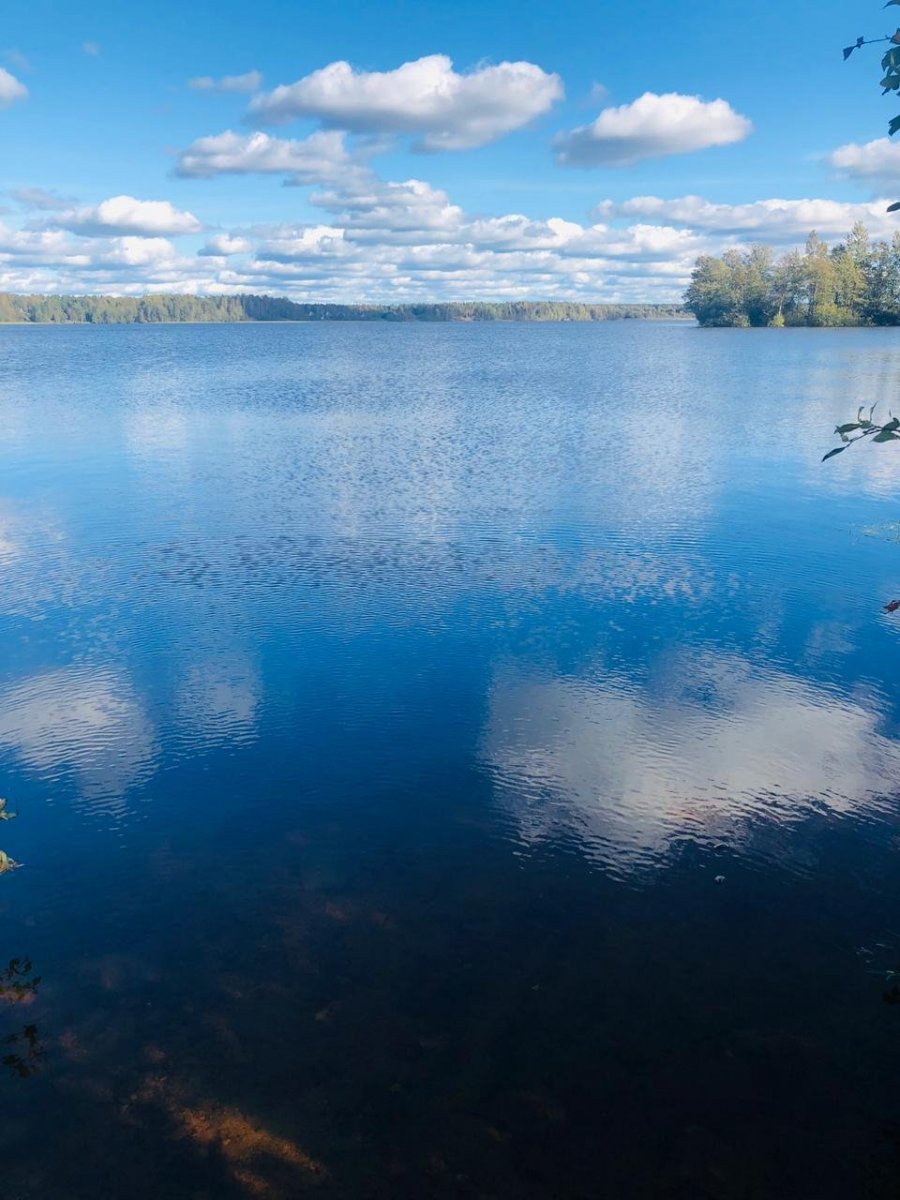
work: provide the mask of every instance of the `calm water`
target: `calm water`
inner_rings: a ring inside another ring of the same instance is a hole
[[[865,446],[823,465],[832,426],[863,401],[897,396],[900,331],[700,331],[686,325],[0,328],[0,791],[19,818],[0,827],[0,846],[25,867],[0,879],[1,963],[20,957],[3,981],[0,1151],[5,1199],[285,1197],[774,1198],[897,1196],[900,1184],[900,1008],[883,1001],[900,961],[900,618],[881,613],[900,585],[900,452]]]

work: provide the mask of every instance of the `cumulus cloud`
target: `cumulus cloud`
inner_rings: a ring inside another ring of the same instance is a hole
[[[554,142],[557,161],[562,165],[577,166],[626,167],[645,159],[687,153],[741,141],[752,131],[752,124],[747,118],[735,112],[726,100],[703,101],[700,97],[670,93],[659,95],[648,91],[632,103],[604,109],[594,122],[559,135]]]
[[[226,93],[245,93],[255,91],[261,86],[263,78],[262,73],[255,69],[239,75],[227,75],[217,79],[210,76],[195,77],[189,80],[188,85],[191,89],[211,91]]]
[[[421,300],[447,298],[578,298],[622,301],[677,298],[687,281],[695,256],[715,246],[692,231],[641,219],[625,228],[602,222],[585,225],[555,217],[541,220],[515,213],[490,217],[470,216],[444,192],[423,180],[384,181],[365,166],[344,182],[332,182],[309,198],[327,216],[324,220],[214,233],[195,255],[180,255],[166,236],[100,236],[95,218],[71,220],[71,213],[25,230],[0,229],[0,289],[66,291],[269,291],[311,300]],[[68,228],[95,230],[90,238],[70,235]]]
[[[517,213],[495,218],[470,218],[443,193],[418,180],[381,184],[372,190],[314,197],[315,202],[331,209],[332,223],[261,231],[262,239],[241,271],[245,278],[278,283],[280,290],[328,293],[328,298],[373,298],[560,297],[625,300],[670,299],[685,287],[695,256],[709,246],[690,231],[640,224],[624,230],[599,224],[587,227],[555,217],[542,222]]]
[[[108,240],[100,249],[96,250],[90,261],[90,270],[102,270],[112,268],[157,268],[173,264],[177,257],[177,252],[173,244],[165,237],[124,236]]]
[[[190,212],[177,210],[168,200],[143,201],[124,194],[106,199],[98,205],[65,210],[47,221],[56,228],[67,229],[85,236],[130,235],[149,237],[164,237],[195,233],[203,230],[200,221]]]
[[[843,236],[857,220],[866,223],[874,234],[883,234],[892,227],[885,213],[887,201],[879,200],[868,203],[851,203],[820,199],[766,199],[744,204],[716,204],[698,196],[688,196],[669,200],[651,196],[641,196],[622,202],[604,201],[595,208],[594,215],[601,219],[624,218],[647,218],[723,235],[736,235],[752,240],[795,242],[804,239],[813,228],[822,236]]]
[[[337,61],[296,81],[253,99],[248,116],[262,123],[279,123],[302,117],[318,118],[325,126],[357,132],[411,134],[417,136],[417,148],[428,151],[459,150],[485,145],[541,116],[564,94],[560,78],[529,62],[504,62],[458,74],[447,55],[430,55],[385,72],[356,71],[348,62]]]
[[[243,253],[252,249],[252,244],[247,238],[226,234],[212,236],[197,253],[202,256],[209,256],[220,257]]]
[[[320,184],[332,182],[354,171],[357,164],[346,148],[343,134],[336,131],[319,131],[304,139],[282,139],[259,132],[244,135],[228,130],[220,134],[199,138],[180,154],[175,169],[175,175],[188,178],[209,178],[223,174],[245,174],[256,173],[280,175],[297,184]]]
[[[884,137],[864,144],[849,143],[837,148],[828,155],[826,161],[845,177],[866,181],[900,181],[900,144]]]
[[[28,89],[12,73],[0,66],[0,108],[4,108],[16,101],[24,99],[28,94]]]
[[[361,185],[315,195],[311,198],[318,207],[339,215],[341,224],[351,230],[363,241],[371,234],[378,240],[408,240],[408,236],[425,241],[450,237],[459,231],[463,218],[463,210],[451,203],[446,193],[421,180],[413,179],[400,182],[382,181],[371,175]]]
[[[61,293],[82,292],[106,292],[114,294],[130,294],[154,291],[202,292],[215,289],[215,260],[180,254],[168,238],[128,236],[86,239],[61,230],[14,229],[0,222],[0,291]]]
[[[257,262],[281,263],[300,262],[316,258],[333,259],[353,253],[353,247],[345,238],[345,233],[343,229],[325,225],[317,225],[279,231],[275,236],[261,243],[257,250]]]
[[[697,256],[760,239],[799,244],[814,227],[827,238],[840,237],[860,218],[880,237],[891,227],[882,204],[854,205],[822,200],[762,200],[742,205],[720,205],[694,195],[670,200],[649,196],[599,204],[588,222],[515,213],[469,214],[444,190],[422,179],[386,180],[378,177],[355,142],[348,151],[342,131],[322,130],[305,139],[282,139],[262,133],[226,133],[198,140],[182,153],[177,172],[195,178],[253,171],[282,177],[286,182],[318,185],[305,201],[320,215],[300,221],[212,231],[199,251],[179,251],[168,238],[201,229],[198,219],[164,201],[147,202],[119,196],[92,208],[49,209],[20,229],[0,225],[0,290],[28,291],[195,292],[201,293],[268,292],[314,301],[415,301],[465,299],[565,299],[614,302],[679,301]]]

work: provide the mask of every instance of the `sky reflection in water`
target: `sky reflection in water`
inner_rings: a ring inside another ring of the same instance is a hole
[[[880,808],[890,818],[900,770],[900,744],[878,732],[879,709],[832,694],[779,671],[758,671],[740,657],[705,651],[667,663],[649,694],[620,676],[595,681],[499,674],[494,685],[483,754],[496,776],[501,802],[511,811],[526,844],[565,835],[577,838],[594,860],[614,874],[664,863],[667,843],[683,838],[753,853],[753,828],[802,820],[825,810],[848,815]]]
[[[900,346],[896,331],[710,331],[626,323],[606,326],[7,329],[0,331],[0,633],[0,788],[21,810],[3,843],[28,868],[2,880],[10,958],[26,950],[40,969],[41,1068],[13,1129],[20,1195],[90,1197],[99,1177],[129,1178],[132,1194],[283,1194],[291,1179],[333,1195],[622,1195],[778,1195],[784,1181],[816,1179],[819,1195],[847,1195],[883,1162],[900,1036],[874,974],[897,961],[898,624],[879,611],[900,589],[897,545],[866,532],[895,519],[900,460],[871,448],[819,465],[832,426],[896,375]],[[47,1123],[60,1129],[60,1150],[34,1165]],[[64,1147],[88,1146],[73,1182]],[[803,1108],[808,1132],[778,1142]]]

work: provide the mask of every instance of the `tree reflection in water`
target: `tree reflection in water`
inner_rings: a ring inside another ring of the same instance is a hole
[[[21,1078],[27,1078],[37,1072],[43,1053],[36,1024],[28,1023],[20,1030],[0,1038],[0,1047],[6,1047],[6,1053],[0,1054],[0,1066]],[[41,980],[34,972],[31,960],[26,957],[18,957],[10,960],[7,966],[0,974],[0,1001],[11,1005],[28,1004],[36,997]],[[0,850],[0,875],[20,866],[5,851]],[[15,819],[17,813],[8,811],[6,798],[0,798],[0,820],[7,821]]]
[[[0,1046],[8,1048],[0,1057],[1,1066],[21,1078],[27,1078],[38,1071],[43,1053],[36,1024],[28,1023],[19,1031],[13,1032],[0,1039]],[[0,1001],[11,1005],[28,1004],[36,997],[41,980],[40,976],[34,974],[32,962],[27,958],[13,958],[0,974]]]

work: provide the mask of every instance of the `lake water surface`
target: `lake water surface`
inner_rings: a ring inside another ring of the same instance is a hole
[[[900,964],[900,620],[881,611],[900,589],[900,450],[866,445],[821,465],[834,424],[876,399],[899,404],[900,330],[702,331],[684,323],[592,325],[298,325],[0,329],[0,785],[18,819],[0,826],[0,847],[25,866],[0,878],[0,967],[19,957],[0,981],[2,1195],[8,1200],[219,1200],[233,1197],[776,1198],[896,1196],[900,1187],[900,1007],[884,1002]]]

